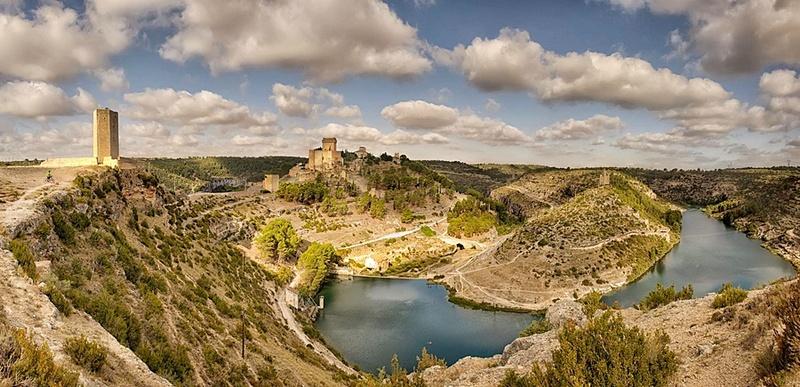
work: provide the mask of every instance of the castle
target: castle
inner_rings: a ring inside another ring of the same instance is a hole
[[[87,157],[61,158],[48,159],[41,164],[42,167],[68,167],[91,166],[101,165],[111,167],[117,167],[119,164],[119,152],[118,113],[108,108],[97,108],[93,114],[93,157]]]
[[[323,138],[321,148],[311,149],[309,151],[308,162],[306,166],[306,169],[314,171],[322,171],[336,169],[344,165],[343,164],[342,152],[336,150],[336,146],[337,142],[336,138]]]

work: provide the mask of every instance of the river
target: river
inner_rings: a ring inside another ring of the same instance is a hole
[[[402,366],[411,371],[423,346],[427,347],[428,351],[446,360],[449,365],[466,356],[478,356],[485,357],[500,353],[535,317],[528,314],[471,310],[448,302],[446,289],[439,285],[432,285],[423,280],[411,280],[368,278],[356,278],[352,280],[331,281],[322,288],[321,293],[325,298],[325,308],[319,316],[315,325],[327,342],[341,353],[347,361],[373,373],[382,366],[389,372],[392,354],[397,354]]]
[[[660,283],[665,286],[675,285],[677,289],[691,283],[695,297],[700,297],[719,290],[725,282],[731,282],[737,286],[748,289],[767,284],[782,277],[791,278],[797,274],[789,262],[777,256],[760,246],[759,241],[750,239],[744,234],[708,216],[698,209],[690,209],[684,212],[680,243],[648,272],[633,283],[625,286],[607,295],[602,300],[609,304],[619,302],[621,306],[628,307],[638,302]]]

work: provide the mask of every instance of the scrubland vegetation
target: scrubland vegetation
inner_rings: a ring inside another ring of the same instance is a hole
[[[747,296],[747,291],[743,289],[736,287],[731,283],[725,283],[719,292],[715,297],[712,303],[712,308],[724,308],[741,302],[745,300]]]
[[[650,335],[644,333],[636,327],[627,327],[619,316],[609,311],[593,319],[583,328],[568,324],[559,334],[559,348],[554,351],[552,360],[543,369],[536,365],[527,375],[519,375],[512,371],[508,373],[500,384],[505,387],[574,386],[590,385],[603,386],[662,386],[667,384],[671,375],[678,370],[678,361],[676,355],[666,347],[670,338],[662,332],[656,332]]]
[[[65,343],[65,350],[74,362],[92,372],[98,372],[102,369],[106,362],[107,350],[104,346],[95,342],[89,340],[84,336],[69,338]]]
[[[262,227],[255,237],[253,241],[262,257],[268,260],[289,261],[295,257],[298,248],[301,241],[290,222],[284,219],[278,218],[272,220],[267,224]]]
[[[684,287],[678,292],[673,284],[667,288],[658,283],[655,288],[651,291],[641,300],[637,306],[640,309],[645,311],[657,308],[668,304],[675,301],[691,299],[693,296],[693,288],[691,284]]]
[[[65,387],[78,386],[78,373],[70,371],[55,363],[52,354],[46,345],[37,345],[28,334],[23,330],[11,328],[0,315],[0,386],[61,386]]]

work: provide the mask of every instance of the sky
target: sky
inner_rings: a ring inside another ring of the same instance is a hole
[[[108,106],[120,113],[120,152],[123,157],[144,157],[306,155],[309,147],[319,146],[322,137],[337,136],[340,149],[354,150],[363,145],[374,154],[400,152],[411,158],[571,166],[635,166],[651,168],[713,168],[800,164],[800,0],[565,0],[561,1],[391,0],[142,0],[34,1],[0,0],[0,160],[81,156],[91,154],[91,110]]]

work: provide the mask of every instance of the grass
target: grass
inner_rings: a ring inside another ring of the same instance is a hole
[[[745,300],[747,296],[747,291],[743,289],[736,287],[731,283],[725,283],[718,294],[717,294],[712,302],[712,308],[722,308],[737,304]]]

